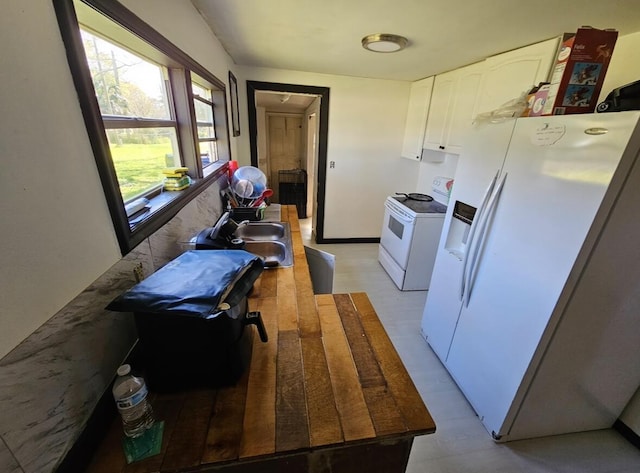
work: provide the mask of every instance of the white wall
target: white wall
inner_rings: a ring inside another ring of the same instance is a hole
[[[445,156],[444,161],[440,163],[436,162],[422,161],[419,164],[419,168],[418,181],[416,187],[416,192],[422,193],[431,194],[432,182],[435,176],[454,177],[459,156],[455,154],[446,153]],[[436,151],[431,151],[434,153],[439,153]]]
[[[258,167],[268,173],[267,148],[266,133],[258,134],[257,141]],[[266,108],[262,107],[256,107],[257,110],[256,115],[256,126],[257,130],[266,130],[267,122]],[[243,159],[241,165],[250,165],[250,159],[247,161]]]
[[[0,152],[3,167],[0,173],[0,219],[2,223],[2,248],[0,258],[0,358],[7,353],[121,258],[120,252],[85,128],[51,0],[31,0],[27,2],[12,1],[3,3],[3,13],[0,18],[0,54],[3,66],[0,70],[0,104],[4,117],[0,133]],[[123,3],[226,83],[228,70],[232,62],[188,0],[128,0]],[[232,152],[236,144],[232,138]]]
[[[85,129],[51,1],[38,0],[27,2],[5,2],[0,20],[0,55],[3,65],[0,69],[0,102],[4,117],[0,133],[0,151],[3,169],[0,173],[0,219],[3,223],[0,283],[0,357],[4,355],[118,260],[121,256]]]
[[[330,88],[329,120],[324,238],[379,238],[383,214],[384,198],[394,192],[413,191],[417,183],[418,165],[400,157],[410,86],[408,82],[368,79],[262,68],[238,67],[242,129],[247,130],[246,80],[317,86]],[[238,143],[242,164],[249,164],[250,152],[248,136],[243,133],[242,140]],[[335,169],[328,168],[331,161],[335,161]]]

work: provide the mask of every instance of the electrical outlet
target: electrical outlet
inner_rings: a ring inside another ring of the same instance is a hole
[[[141,282],[144,278],[145,277],[142,263],[138,263],[134,268],[133,271],[136,282]]]
[[[329,166],[331,169],[335,168],[335,161],[330,161]]]

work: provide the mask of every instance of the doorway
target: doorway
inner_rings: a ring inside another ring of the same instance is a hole
[[[312,232],[316,243],[323,243],[324,211],[326,176],[329,94],[329,88],[288,84],[247,81],[247,90],[251,165],[260,168],[268,176],[271,186],[278,186],[280,175],[287,179],[294,175],[304,175],[304,186],[305,194],[300,202],[296,201],[299,216],[311,217]],[[274,198],[280,198],[278,190],[274,188]]]
[[[303,135],[305,131],[303,124],[303,113],[285,112],[276,111],[266,107],[266,122],[265,126],[266,150],[264,157],[259,154],[258,161],[258,167],[268,176],[269,182],[274,191],[273,201],[288,204],[299,204],[283,195],[279,185],[286,184],[280,176],[283,172],[298,170],[307,170],[307,163],[302,163],[303,154],[307,153],[303,145]],[[257,94],[256,106],[260,109],[264,104],[261,99],[264,92]],[[258,141],[260,142],[261,134],[258,128]],[[303,218],[299,210],[299,217]]]

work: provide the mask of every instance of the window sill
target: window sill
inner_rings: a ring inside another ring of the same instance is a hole
[[[123,248],[124,255],[164,225],[192,200],[220,177],[227,172],[228,166],[226,162],[212,164],[206,168],[210,170],[207,176],[201,179],[194,179],[191,185],[186,189],[179,191],[168,191],[164,190],[159,194],[153,198],[149,198],[148,211],[140,216],[128,220],[130,231],[129,244],[127,249]]]

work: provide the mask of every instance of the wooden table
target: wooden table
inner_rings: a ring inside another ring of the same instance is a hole
[[[332,473],[363,472],[404,472],[414,436],[435,432],[435,425],[365,293],[314,295],[299,229],[295,206],[283,206],[283,221],[289,221],[294,245],[294,267],[267,269],[256,283],[249,301],[251,309],[261,311],[269,337],[267,344],[254,339],[251,366],[237,385],[219,389],[204,389],[152,396],[152,403],[157,419],[166,421],[161,454],[127,466],[121,447],[122,430],[118,418],[94,456],[88,472],[241,472],[245,473],[292,472]]]

